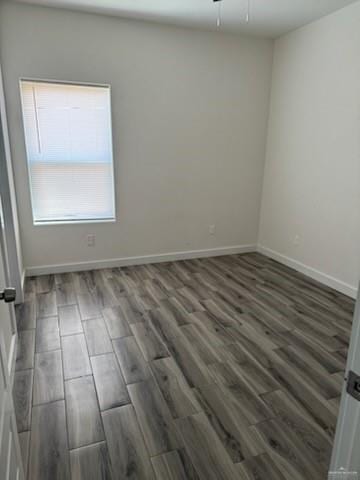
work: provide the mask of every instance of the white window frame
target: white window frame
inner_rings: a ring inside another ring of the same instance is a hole
[[[20,98],[22,123],[26,156],[26,166],[30,196],[32,219],[33,226],[45,226],[68,225],[88,224],[109,223],[114,223],[117,221],[116,210],[116,200],[115,167],[113,149],[113,137],[112,114],[112,93],[110,84],[62,80],[27,77],[19,77],[19,90]],[[31,178],[29,166],[29,156],[26,139],[23,103],[21,85],[23,81],[44,83],[48,83],[69,85],[108,88],[110,97],[110,109],[109,114],[110,132],[109,132],[111,143],[111,159],[112,167],[111,171],[113,186],[113,209],[114,215],[112,218],[86,219],[62,220],[36,221],[34,215],[32,189]]]

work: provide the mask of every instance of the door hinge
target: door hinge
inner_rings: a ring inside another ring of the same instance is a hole
[[[7,303],[14,302],[16,298],[16,289],[14,288],[8,287],[1,291],[0,294],[0,300],[2,300]]]
[[[357,400],[360,401],[360,375],[359,375],[352,371],[348,372],[347,380],[347,384],[346,389],[347,393]]]

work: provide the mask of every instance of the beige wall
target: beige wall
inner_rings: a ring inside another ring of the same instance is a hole
[[[278,39],[275,44],[271,103],[260,229],[259,242],[267,251],[296,267],[354,295],[360,273],[359,262],[360,244],[360,18],[360,1],[349,7]]]
[[[256,244],[257,240],[269,99],[273,45],[271,41],[122,20],[103,16],[15,4],[3,4],[0,13],[0,51],[2,62],[21,228],[25,267],[83,262],[123,257],[243,245]],[[68,226],[32,226],[18,81],[20,77],[31,77],[104,83],[111,83],[117,206],[117,222],[113,224],[99,224]],[[96,234],[96,247],[86,247],[86,236],[89,232]],[[209,225],[216,224],[216,235],[209,235]]]

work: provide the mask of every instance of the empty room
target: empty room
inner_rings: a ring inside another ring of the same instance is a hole
[[[0,480],[360,480],[360,138],[360,0],[0,0]]]

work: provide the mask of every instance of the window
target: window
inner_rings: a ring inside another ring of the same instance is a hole
[[[111,123],[110,90],[109,86],[94,86],[51,82],[20,80],[28,166],[34,223],[77,222],[81,221],[114,220],[115,213]]]

